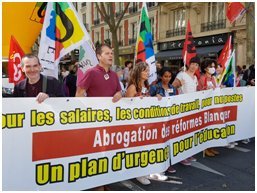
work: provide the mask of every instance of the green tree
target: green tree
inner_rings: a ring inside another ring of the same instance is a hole
[[[114,48],[114,63],[115,65],[120,66],[119,57],[119,45],[117,32],[121,21],[128,9],[130,3],[128,2],[125,7],[124,10],[121,10],[118,15],[118,17],[116,17],[114,7],[115,2],[108,2],[102,3],[104,2],[97,3],[95,2],[97,10],[98,10],[100,14],[103,18],[107,25],[109,26],[111,34],[112,34],[112,39],[111,41]],[[109,9],[111,10],[106,10]]]

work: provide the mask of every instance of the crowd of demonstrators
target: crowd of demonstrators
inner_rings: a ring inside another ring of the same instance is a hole
[[[112,102],[117,102],[123,97],[156,97],[160,100],[164,97],[169,97],[178,94],[183,94],[190,93],[202,90],[214,89],[218,87],[217,81],[220,81],[223,70],[222,66],[218,64],[215,60],[207,59],[201,63],[201,70],[202,74],[199,81],[194,73],[199,69],[200,61],[199,57],[192,57],[186,70],[182,69],[174,79],[171,68],[165,67],[159,62],[156,62],[156,66],[158,78],[151,86],[148,82],[149,70],[148,64],[142,61],[138,60],[135,65],[130,61],[126,61],[124,69],[118,67],[115,72],[110,69],[113,63],[113,52],[111,47],[107,45],[102,45],[96,48],[96,54],[99,61],[98,65],[86,71],[80,82],[76,85],[77,79],[76,75],[77,69],[77,64],[70,65],[68,70],[64,65],[61,69],[62,83],[61,85],[57,79],[41,75],[41,65],[37,56],[31,54],[25,55],[22,59],[22,71],[26,74],[26,79],[15,85],[13,97],[36,97],[37,102],[41,103],[49,97],[101,97],[113,97]],[[242,86],[246,85],[255,86],[255,66],[251,65],[248,69],[242,69],[237,66],[236,81],[236,86]],[[151,183],[149,179],[167,180],[167,176],[159,173],[149,175],[136,178],[141,184],[146,185]],[[205,156],[212,157],[220,153],[213,148],[209,148],[204,151]],[[184,165],[191,165],[191,161],[197,161],[193,156],[179,162]],[[166,172],[172,173],[177,172],[171,165]],[[94,190],[104,190],[104,185],[93,189]],[[231,86],[229,85],[221,85],[221,88]]]
[[[253,63],[252,66],[251,64],[247,70],[246,69],[243,75],[243,80],[247,81],[246,82],[246,85],[251,86],[255,86],[255,66]]]
[[[61,88],[61,84],[58,81],[58,80],[52,77],[48,77],[44,76],[40,73],[42,69],[42,67],[37,56],[32,54],[27,54],[22,58],[21,62],[22,66],[22,71],[26,74],[26,78],[15,85],[14,90],[13,97],[36,97],[36,102],[37,100],[40,104],[41,103],[45,100],[50,97],[61,97],[63,96]]]

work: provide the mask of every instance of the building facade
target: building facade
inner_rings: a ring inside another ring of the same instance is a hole
[[[154,42],[154,47],[156,55],[156,59],[161,62],[166,66],[172,67],[174,71],[178,70],[183,64],[182,57],[182,50],[185,37],[187,22],[190,21],[192,33],[194,38],[197,53],[202,59],[207,58],[217,58],[229,36],[232,35],[232,45],[236,52],[236,64],[242,66],[247,64],[247,33],[246,14],[231,25],[226,16],[227,3],[221,2],[164,2],[166,3],[147,2],[149,16],[151,23]],[[118,40],[120,48],[120,61],[122,65],[127,60],[134,60],[135,48],[135,44],[138,33],[138,25],[140,18],[140,14],[142,3],[138,2],[131,2],[128,9],[123,18],[118,29]],[[111,35],[109,27],[104,21],[97,9],[94,3],[77,3],[78,11],[82,18],[83,22],[90,34],[94,43],[99,42],[107,42],[111,40]],[[108,4],[115,10],[115,17],[118,18],[128,2],[114,2]],[[248,56],[254,58],[254,56]]]
[[[187,22],[190,21],[192,33],[194,38],[197,53],[202,59],[207,58],[217,58],[229,36],[232,35],[232,45],[236,53],[236,64],[241,66],[246,64],[246,15],[231,25],[226,17],[227,3],[221,2],[208,2],[204,3],[200,2],[185,2],[181,3],[159,3],[159,30],[158,53],[156,54],[156,58],[167,66],[171,66],[174,70],[177,69],[183,65],[182,54],[183,45],[185,37]]]

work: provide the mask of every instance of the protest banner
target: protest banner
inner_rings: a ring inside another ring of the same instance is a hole
[[[254,87],[241,87],[210,90],[169,97],[165,97],[159,101],[157,97],[135,98],[124,98],[116,103],[112,103],[112,98],[108,97],[100,98],[50,98],[39,105],[34,98],[3,98],[2,128],[3,152],[3,190],[82,190],[137,177],[164,171],[169,167],[170,163],[174,164],[209,147],[220,146],[225,146],[230,142],[252,137],[254,136],[254,130],[255,98]]]

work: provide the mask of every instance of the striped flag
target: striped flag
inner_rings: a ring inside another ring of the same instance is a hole
[[[139,26],[139,34],[137,38],[135,60],[139,59],[149,64],[150,70],[150,72],[148,80],[150,84],[157,79],[157,75],[155,62],[155,55],[153,47],[153,35],[152,33],[150,20],[148,14],[146,3],[147,2],[143,2],[143,5],[141,10],[141,14]]]
[[[231,55],[228,61],[227,62],[224,70],[221,77],[222,82],[221,84],[226,86],[227,87],[233,87],[237,86],[235,84],[235,76],[236,78],[235,73],[235,50],[234,50]]]
[[[76,11],[71,2],[48,2],[44,20],[43,28],[41,34],[41,38],[39,52],[39,56],[40,62],[44,69],[43,74],[51,76],[58,78],[58,65],[62,57],[69,53],[73,50],[81,46],[86,47],[86,53],[91,53],[88,57],[91,63],[95,65],[97,64],[96,56],[94,50],[92,49],[92,45],[90,37],[84,26],[80,20]]]

